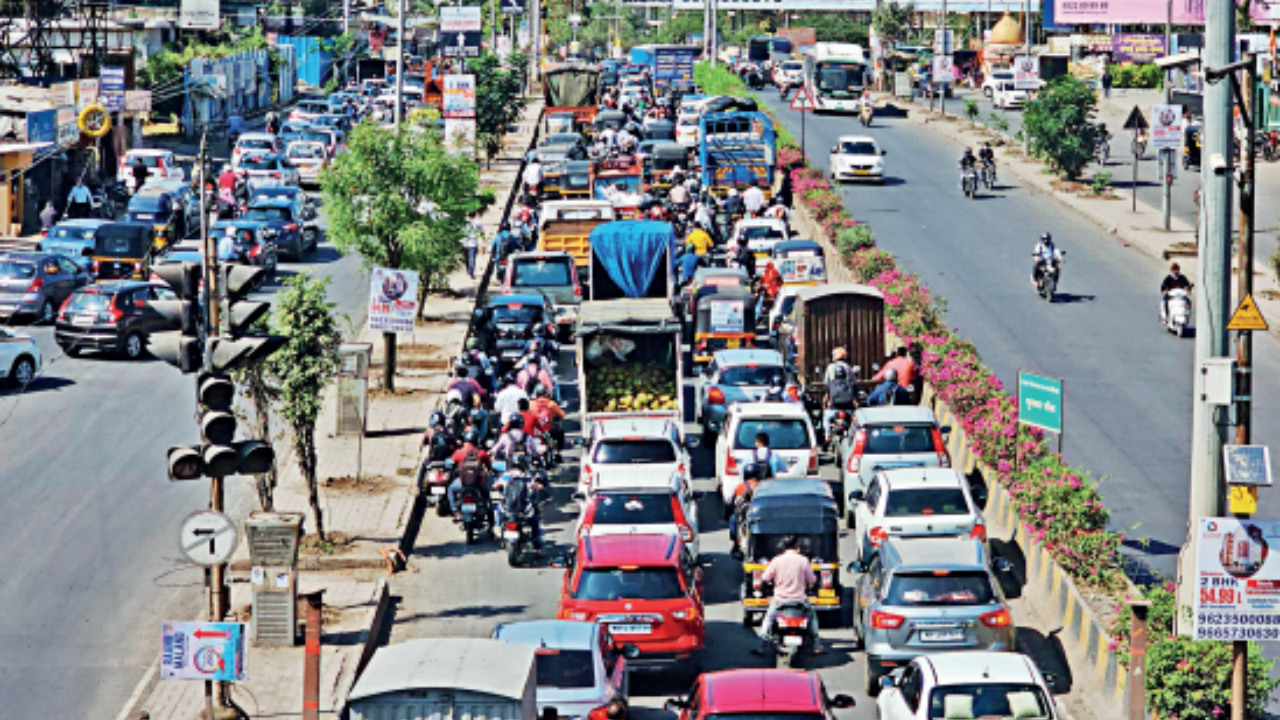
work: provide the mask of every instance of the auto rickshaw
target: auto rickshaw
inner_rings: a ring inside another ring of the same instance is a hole
[[[1183,131],[1183,142],[1182,165],[1184,170],[1188,169],[1193,166],[1197,168],[1201,167],[1202,125],[1197,123],[1190,123]]]
[[[692,355],[695,366],[710,362],[715,352],[722,350],[754,347],[755,337],[755,297],[749,288],[735,285],[719,285],[706,288],[709,292],[700,295],[693,321]]]
[[[660,120],[646,122],[641,131],[641,139],[648,140],[661,140],[674,142],[676,137],[676,129],[675,124],[669,121]]]
[[[126,219],[131,222],[151,224],[153,231],[153,240],[157,251],[180,240],[185,234],[184,201],[170,190],[145,184],[129,201],[126,212]]]
[[[547,114],[546,121],[546,130],[548,135],[560,133],[568,133],[577,132],[576,123],[576,115],[571,111],[560,111]]]
[[[843,594],[840,580],[839,551],[840,514],[833,491],[826,481],[818,479],[762,480],[755,489],[736,541],[743,554],[743,578],[741,593],[744,626],[759,625],[769,604],[773,591],[772,583],[764,582],[763,575],[771,559],[783,552],[782,539],[791,534],[798,538],[801,552],[810,559],[812,568],[819,581],[809,592],[809,600],[818,612],[839,611]]]
[[[594,134],[598,134],[607,128],[611,128],[615,131],[622,129],[626,123],[627,119],[626,114],[620,111],[610,110],[597,112],[593,124],[593,128]]]
[[[585,160],[572,160],[564,162],[559,191],[560,197],[564,199],[577,199],[590,200],[593,191],[592,182],[594,175],[592,162]]]
[[[643,193],[641,168],[638,162],[621,163],[620,159],[603,163],[592,181],[593,199],[609,201],[612,205],[617,219],[637,219],[640,215],[640,204],[644,197]]]
[[[708,287],[730,285],[750,288],[751,282],[746,271],[740,268],[701,268],[695,274],[693,278],[686,287],[681,290],[678,312],[683,318],[693,314],[701,297],[714,290],[707,290]]]
[[[647,179],[650,191],[660,197],[665,196],[671,188],[669,174],[677,165],[687,172],[690,171],[688,148],[673,142],[655,144],[652,148],[647,161]]]
[[[154,227],[146,222],[119,222],[102,225],[95,233],[95,246],[93,256],[93,267],[96,281],[127,279],[147,279],[150,275],[150,266],[155,250],[153,243]]]
[[[791,286],[798,287],[819,285],[826,282],[825,263],[824,252],[820,244],[811,240],[787,240],[775,244],[771,252],[771,260],[782,276],[784,287]]]

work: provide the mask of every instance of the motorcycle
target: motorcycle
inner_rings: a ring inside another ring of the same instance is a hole
[[[452,514],[447,492],[453,467],[453,460],[423,462],[419,470],[419,491],[425,494],[427,498],[427,507],[435,507],[438,517],[448,517]]]
[[[506,550],[509,567],[520,567],[525,551],[534,547],[535,536],[531,517],[524,512],[517,516],[509,516],[504,518],[501,538]]]
[[[981,174],[981,182],[988,190],[992,190],[996,181],[996,170],[994,162],[987,161],[982,163]]]
[[[1104,166],[1108,163],[1110,155],[1110,142],[1105,138],[1100,138],[1095,146],[1094,155],[1095,159],[1099,164]]]
[[[977,172],[972,169],[967,169],[963,177],[962,186],[964,193],[968,198],[972,199],[976,197],[979,182]]]
[[[1060,279],[1061,263],[1052,260],[1052,262],[1039,262],[1036,267],[1036,289],[1040,296],[1050,303],[1054,303],[1056,290]],[[1060,251],[1064,256],[1065,252]]]
[[[781,603],[777,609],[773,625],[767,632],[768,639],[775,647],[776,667],[781,667],[797,668],[802,666],[802,654],[812,654],[814,647],[812,631],[809,626],[811,618],[808,602],[803,600]]]
[[[873,111],[872,107],[868,105],[864,105],[860,112],[860,119],[864,127],[870,127],[873,117]]]
[[[1274,131],[1263,132],[1260,137],[1259,141],[1263,158],[1268,162],[1275,162],[1280,159],[1280,134]]]
[[[91,213],[93,217],[106,220],[114,220],[116,212],[116,205],[109,192],[104,189],[90,190],[90,197]]]
[[[851,415],[847,410],[836,410],[830,422],[830,433],[827,439],[828,451],[833,452],[839,447],[848,436],[850,427]]]
[[[1146,145],[1146,136],[1142,133],[1138,133],[1132,141],[1131,147],[1134,157],[1141,158],[1145,155]]]
[[[459,497],[458,515],[464,530],[466,539],[466,544],[470,545],[474,543],[477,535],[486,532],[492,533],[492,529],[489,524],[490,513],[483,507],[483,503],[491,502],[491,498],[483,498],[480,488],[472,487],[463,487]]]
[[[1192,323],[1192,304],[1189,290],[1178,288],[1170,291],[1167,298],[1160,305],[1160,319],[1166,330],[1175,334],[1180,338],[1185,336]]]

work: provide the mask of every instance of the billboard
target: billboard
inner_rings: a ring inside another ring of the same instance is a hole
[[[450,74],[444,76],[443,99],[443,116],[446,120],[451,119],[457,119],[474,118],[476,114],[476,87],[475,76],[470,74]]]
[[[1169,0],[1054,0],[1053,22],[1062,25],[1099,24],[1164,24],[1169,15]],[[1206,0],[1172,0],[1172,24],[1177,25],[1203,25],[1205,21],[1205,10]],[[1251,7],[1251,14],[1256,22],[1268,23],[1280,20],[1280,3],[1265,7],[1264,3],[1254,2]]]
[[[1271,557],[1270,544],[1280,542],[1280,522],[1265,519],[1201,518],[1198,530],[1197,561],[1195,582],[1194,637],[1199,640],[1247,640],[1270,641],[1280,639],[1280,556]]]
[[[220,26],[220,0],[181,0],[179,16],[179,27],[184,29],[217,30]]]
[[[1148,63],[1157,58],[1167,55],[1163,36],[1155,34],[1135,34],[1126,33],[1112,35],[1112,61],[1119,63],[1125,62]]]
[[[419,278],[417,271],[413,271],[375,267],[370,275],[369,328],[385,332],[412,332],[418,308],[417,297]]]

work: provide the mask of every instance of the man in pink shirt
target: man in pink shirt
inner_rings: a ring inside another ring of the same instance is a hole
[[[817,654],[823,651],[818,633],[818,620],[816,612],[808,600],[807,588],[817,584],[817,577],[813,570],[809,559],[799,551],[799,543],[796,536],[788,535],[782,541],[784,552],[771,560],[762,576],[762,581],[774,583],[774,592],[760,628],[761,647],[759,653],[768,652],[770,648],[770,635],[778,607],[782,604],[799,601],[804,602],[809,610],[810,618],[809,626],[813,639],[813,652]]]
[[[896,371],[899,385],[905,388],[910,388],[917,376],[917,369],[915,364],[908,354],[908,350],[904,345],[898,348],[894,358],[885,364],[873,378],[874,382],[882,382],[890,369]]]

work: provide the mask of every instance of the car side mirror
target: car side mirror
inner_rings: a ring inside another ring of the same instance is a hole
[[[700,437],[690,435],[684,437],[683,443],[686,448],[693,449],[700,446]]]
[[[558,555],[553,557],[551,563],[552,567],[559,569],[567,568],[569,563],[567,556],[563,555]]]
[[[578,437],[573,439],[572,444],[576,447],[586,447],[587,443],[587,439],[583,437]]]
[[[858,503],[863,501],[865,497],[864,491],[859,490],[855,490],[848,493],[848,498],[849,502],[854,503]]]
[[[865,573],[866,569],[865,563],[861,560],[849,562],[846,568],[848,572],[859,574]]]
[[[880,678],[880,685],[882,689],[889,689],[895,687],[895,679],[889,675],[885,675]]]
[[[635,644],[627,643],[621,646],[621,652],[624,657],[630,660],[637,659],[640,655],[640,650]]]
[[[940,433],[943,435],[947,435],[951,433],[952,429],[951,425],[945,425],[940,427]]]
[[[833,146],[830,152],[833,154],[835,154],[839,152],[839,147],[837,146]]]
[[[887,155],[887,150],[881,150],[879,154],[883,156]]]
[[[830,699],[831,706],[838,709],[842,709],[854,707],[857,704],[853,697],[845,694],[838,694]]]

